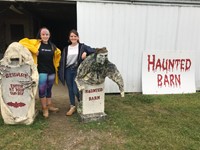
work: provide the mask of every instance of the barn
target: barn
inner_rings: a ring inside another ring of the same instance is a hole
[[[199,58],[200,54],[200,0],[108,0],[50,0],[1,0],[0,3],[0,51],[2,55],[6,48],[11,42],[16,41],[24,37],[34,38],[36,35],[39,28],[45,26],[51,30],[52,36],[52,41],[62,50],[65,45],[66,45],[69,31],[73,28],[77,29],[80,35],[80,41],[94,47],[107,47],[109,54],[109,60],[117,66],[123,77],[125,86],[125,92],[142,92],[142,55],[144,51],[158,50],[161,51],[190,51],[195,54],[195,79],[196,89],[200,91],[200,68],[198,65],[200,62]],[[109,79],[106,79],[105,87],[106,93],[118,93],[119,91],[117,85]]]

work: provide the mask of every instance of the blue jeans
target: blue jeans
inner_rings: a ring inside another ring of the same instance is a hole
[[[71,67],[67,68],[66,67],[65,74],[66,83],[68,87],[68,91],[70,100],[70,104],[75,106],[75,96],[77,97],[78,101],[80,101],[80,97],[79,92],[77,86],[75,82],[75,78],[77,74],[77,68],[69,68]]]
[[[51,98],[52,92],[52,87],[54,83],[55,79],[55,74],[39,73],[39,97],[42,98],[46,97],[47,98]]]

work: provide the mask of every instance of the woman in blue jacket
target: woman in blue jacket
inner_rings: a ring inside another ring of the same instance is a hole
[[[80,63],[90,54],[95,52],[95,49],[91,47],[79,42],[79,35],[77,31],[73,29],[69,33],[69,45],[68,45],[63,49],[60,63],[59,74],[60,81],[61,81],[63,85],[67,84],[70,101],[70,108],[68,112],[65,114],[68,116],[72,115],[76,110],[75,101],[75,96],[76,96],[78,101],[80,101],[80,97],[79,92],[77,86],[75,82],[75,78],[77,74],[77,70]]]

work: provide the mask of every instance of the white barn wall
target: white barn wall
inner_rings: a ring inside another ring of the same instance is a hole
[[[117,66],[123,77],[125,85],[125,92],[142,92],[142,54],[144,50],[180,51],[181,50],[194,52],[196,56],[196,64],[200,63],[200,21],[200,7],[163,5],[142,5],[124,4],[106,3],[84,2],[77,2],[77,27],[80,35],[81,41],[93,47],[101,47],[106,46],[109,51],[109,60]],[[114,93],[119,92],[118,86],[114,82],[109,79],[106,79],[105,88],[106,93]],[[198,91],[200,88],[200,67],[196,66],[196,85]]]

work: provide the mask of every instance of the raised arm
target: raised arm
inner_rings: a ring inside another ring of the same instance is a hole
[[[85,53],[86,51],[87,55],[88,56],[93,53],[95,52],[95,48],[91,48],[90,46],[83,44],[83,49]]]
[[[114,81],[118,86],[120,91],[121,97],[124,97],[124,84],[123,79],[119,71],[115,65],[111,63],[108,64],[107,73],[107,77]]]

